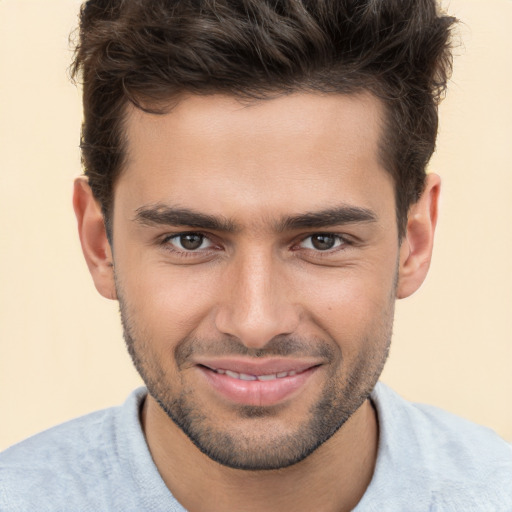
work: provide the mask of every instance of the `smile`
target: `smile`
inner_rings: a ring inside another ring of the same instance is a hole
[[[243,373],[239,373],[234,371],[221,369],[214,369],[215,372],[222,375],[226,375],[231,378],[246,381],[269,381],[293,376],[303,372],[291,371],[287,371],[263,375],[254,375]]]
[[[288,368],[284,368],[285,363],[273,362],[267,365],[256,365],[230,362],[226,364],[205,365],[200,363],[196,367],[206,379],[207,387],[218,397],[229,402],[250,406],[271,406],[292,399],[298,394],[305,390],[309,382],[321,365],[301,363],[291,364],[287,362]]]

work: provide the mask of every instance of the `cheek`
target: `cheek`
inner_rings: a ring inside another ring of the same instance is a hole
[[[308,282],[299,283],[302,288],[309,291],[307,308],[315,323],[339,344],[345,352],[359,350],[361,344],[365,339],[376,340],[387,334],[391,327],[393,316],[394,303],[395,275],[394,264],[390,264],[386,273],[375,266],[368,265],[352,269],[340,269]]]
[[[167,264],[148,263],[137,265],[137,271],[121,273],[121,282],[124,295],[128,300],[131,312],[135,312],[137,324],[146,332],[151,333],[151,337],[178,341],[182,338],[191,334],[207,316],[211,308],[213,298],[211,293],[213,276],[201,271],[198,267],[172,267]]]

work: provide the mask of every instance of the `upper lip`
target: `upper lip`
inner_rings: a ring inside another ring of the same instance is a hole
[[[195,363],[213,370],[229,370],[234,372],[257,376],[274,374],[293,371],[299,373],[316,366],[318,366],[323,363],[317,359],[313,359],[273,358],[251,359],[231,358],[199,358]]]

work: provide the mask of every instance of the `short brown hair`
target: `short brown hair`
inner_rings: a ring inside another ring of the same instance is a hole
[[[348,94],[368,90],[383,101],[388,114],[379,152],[385,167],[394,179],[399,232],[403,235],[409,206],[417,200],[424,186],[426,166],[434,150],[438,123],[437,108],[451,70],[450,31],[456,19],[441,13],[434,0],[88,0],[81,7],[79,36],[72,72],[74,78],[82,74],[84,117],[81,142],[83,165],[94,195],[101,205],[108,229],[113,203],[113,186],[122,168],[124,152],[123,122],[128,102],[155,114],[165,112],[164,103],[184,93],[201,94],[225,93],[244,98],[260,98],[296,91],[316,91]]]

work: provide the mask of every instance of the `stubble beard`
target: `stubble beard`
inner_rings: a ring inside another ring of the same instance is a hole
[[[229,424],[219,426],[208,415],[209,411],[201,407],[192,389],[181,386],[179,393],[175,390],[166,365],[151,349],[151,340],[136,334],[132,314],[118,289],[121,317],[126,345],[135,366],[145,383],[149,393],[158,403],[168,416],[186,435],[199,450],[213,460],[227,467],[245,470],[274,470],[288,467],[303,460],[334,435],[369,397],[381,373],[388,355],[391,336],[394,300],[380,327],[378,339],[365,339],[362,343],[363,349],[350,368],[345,368],[341,350],[334,340],[303,340],[287,336],[277,337],[256,355],[291,356],[308,349],[308,355],[320,353],[329,360],[325,384],[318,401],[311,406],[306,417],[296,424],[295,428],[284,432],[273,432],[264,427],[266,420],[272,421],[279,416],[281,405],[267,407],[251,406],[238,406],[235,411],[240,419],[258,422],[261,428],[248,432]],[[249,352],[238,340],[211,341],[185,338],[179,342],[174,351],[175,361],[168,360],[167,365],[176,365],[179,375],[179,368],[198,347],[230,347],[230,351],[223,354],[240,353]]]

